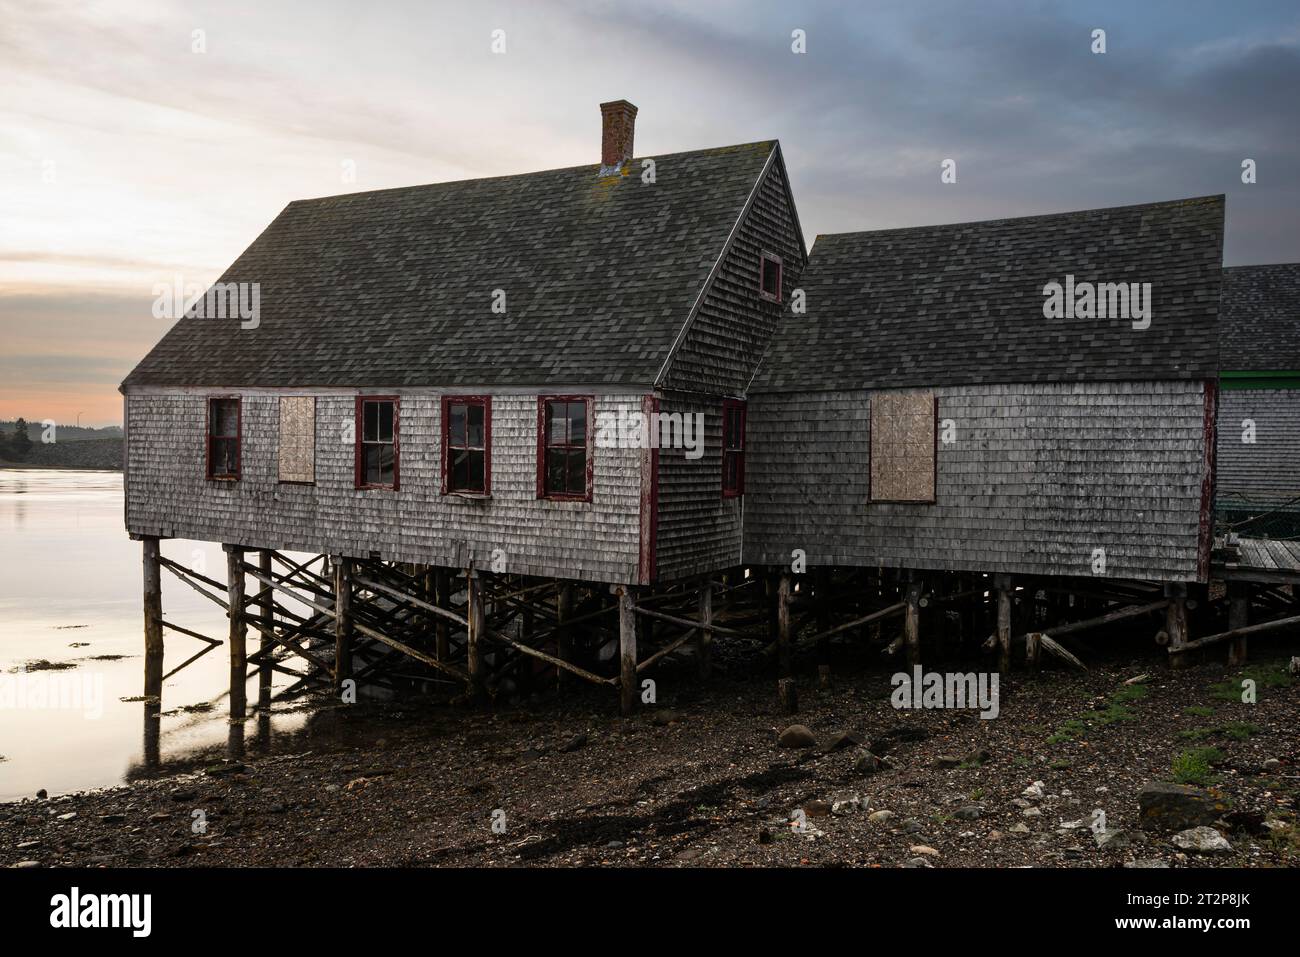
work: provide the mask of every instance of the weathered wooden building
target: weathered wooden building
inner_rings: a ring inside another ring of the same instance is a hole
[[[1134,580],[1169,583],[1204,582],[1209,575],[1219,295],[1224,213],[1222,196],[998,221],[819,236],[801,283],[808,313],[778,330],[749,395],[745,559],[757,565],[789,566],[793,558],[814,566],[898,569],[916,583],[943,573],[993,573],[1005,598],[1018,576]],[[1005,649],[1010,625],[1000,624]]]
[[[743,419],[733,411],[781,317],[785,290],[798,281],[806,253],[779,145],[774,141],[634,159],[634,105],[604,103],[600,165],[291,202],[224,274],[217,288],[256,286],[259,315],[226,319],[200,316],[181,318],[123,382],[127,438],[126,525],[145,542],[173,537],[225,542],[238,576],[244,551],[298,550],[332,557],[346,572],[351,559],[445,570],[466,580],[425,594],[473,591],[469,579],[488,574],[638,587],[716,572],[741,560],[741,496],[737,467]],[[323,617],[338,619],[324,574],[314,572]],[[482,662],[469,647],[465,675],[477,683]],[[301,638],[324,633],[325,619],[302,623]],[[541,614],[562,615],[559,595]],[[446,616],[473,632],[468,614]],[[631,692],[624,640],[624,695]]]
[[[523,689],[543,674],[618,687],[625,711],[635,705],[643,672],[676,651],[691,652],[708,675],[714,636],[759,636],[788,677],[794,651],[898,616],[904,626],[887,647],[919,660],[923,618],[997,648],[1009,668],[1013,633],[1025,635],[1028,660],[1069,631],[1159,614],[1171,652],[1188,648],[1188,586],[1202,594],[1210,577],[1224,203],[1222,196],[980,223],[822,236],[808,258],[780,149],[775,141],[634,159],[635,106],[604,103],[600,165],[292,202],[223,275],[216,289],[256,288],[257,315],[183,317],[125,380],[127,530],[145,543],[146,687],[160,688],[163,630],[218,644],[162,615],[159,570],[166,569],[228,610],[233,712],[241,714],[250,665],[265,697],[276,669],[294,675],[293,688],[414,677],[480,696],[505,685]],[[221,541],[230,557],[225,582],[159,555],[160,538]],[[253,656],[244,651],[249,628],[262,639]]]
[[[1224,270],[1222,298],[1220,397],[1216,506],[1220,519],[1253,534],[1268,534],[1274,537],[1300,537],[1300,263],[1232,267]]]

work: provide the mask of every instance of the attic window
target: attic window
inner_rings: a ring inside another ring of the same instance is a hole
[[[363,396],[356,399],[356,454],[355,459],[356,477],[355,486],[359,489],[398,489],[400,480],[399,459],[399,399],[394,396]]]
[[[539,398],[538,498],[589,501],[592,497],[592,460],[590,452],[590,417],[592,396],[553,396]]]
[[[906,392],[875,392],[870,397],[870,501],[877,502],[935,503],[936,498],[936,464],[937,456],[936,433],[937,402],[932,391],[910,391]]]
[[[486,496],[490,494],[491,469],[490,455],[491,441],[491,398],[484,396],[444,397],[442,403],[443,494]]]
[[[746,407],[742,400],[728,399],[723,401],[722,468],[722,494],[724,498],[741,496],[744,490],[745,422]]]
[[[782,259],[773,253],[764,252],[760,254],[760,287],[759,292],[762,299],[778,303],[782,301]]]
[[[242,419],[241,400],[236,397],[209,398],[207,413],[207,458],[206,472],[208,479],[239,480],[241,465],[241,450],[240,446]]]

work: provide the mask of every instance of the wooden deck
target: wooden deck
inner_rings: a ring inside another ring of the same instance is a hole
[[[1237,537],[1234,544],[1227,544],[1224,538],[1216,538],[1212,564],[1212,577],[1217,579],[1282,583],[1300,583],[1300,541],[1293,541]]]

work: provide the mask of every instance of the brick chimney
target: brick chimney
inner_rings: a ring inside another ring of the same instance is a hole
[[[634,128],[637,107],[625,100],[617,100],[600,104],[602,116],[602,170],[612,170],[620,167],[633,156]]]

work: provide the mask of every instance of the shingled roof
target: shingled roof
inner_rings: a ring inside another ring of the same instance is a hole
[[[777,144],[764,142],[655,157],[655,183],[642,184],[642,160],[632,160],[622,175],[600,176],[595,165],[291,202],[219,280],[260,283],[260,325],[243,330],[235,319],[181,318],[123,382],[124,391],[138,386],[307,387],[538,385],[651,386]],[[505,291],[506,314],[490,309],[497,289]]]
[[[993,221],[818,236],[800,284],[806,295],[807,315],[794,315],[776,335],[755,379],[754,391],[818,390],[998,383],[1201,378],[1215,376],[1218,368],[1216,329],[1222,271],[1223,196]],[[1044,285],[1065,282],[1068,273],[1081,283],[1152,283],[1153,316],[1148,330],[1136,331],[1131,321],[1118,318],[1044,318]]]
[[[1222,296],[1222,369],[1226,371],[1300,371],[1300,263],[1229,267],[1224,269]]]

